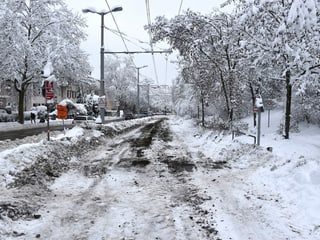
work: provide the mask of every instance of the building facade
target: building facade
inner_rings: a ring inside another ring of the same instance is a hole
[[[53,100],[49,100],[48,102],[56,104],[65,99],[69,99],[74,102],[78,101],[79,97],[83,96],[88,93],[92,92],[94,87],[87,84],[79,83],[75,83],[71,84],[66,82],[67,83],[54,83],[54,96]],[[13,82],[8,80],[2,80],[0,83],[0,108],[10,108],[14,111],[18,111],[18,100],[19,96],[17,91],[15,90]],[[43,88],[40,81],[36,83],[32,83],[27,90],[25,95],[24,106],[24,110],[29,111],[32,107],[37,106],[46,105],[46,100],[43,94]]]

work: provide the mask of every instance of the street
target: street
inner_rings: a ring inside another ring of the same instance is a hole
[[[25,122],[24,124],[20,124],[16,122],[9,123],[5,122],[4,123],[0,123],[0,141],[5,140],[10,140],[21,139],[28,136],[31,136],[43,133],[47,133],[48,129],[47,126],[47,122],[43,123],[34,124],[30,124],[30,122]],[[74,127],[76,125],[72,124],[72,119],[68,119],[63,122],[60,120],[56,120],[52,121],[52,119],[49,123],[49,132],[58,131],[62,131],[65,129],[70,129]],[[105,123],[117,122],[118,121],[123,121],[123,119],[121,118],[107,118],[106,120],[105,118]]]
[[[125,239],[144,240],[192,240],[259,239],[263,240],[276,239],[318,239],[320,233],[315,225],[318,219],[317,206],[319,178],[318,171],[313,168],[317,159],[313,156],[319,156],[319,135],[316,129],[306,129],[305,136],[300,138],[296,134],[294,146],[300,146],[299,155],[291,152],[290,144],[277,147],[280,141],[274,139],[274,129],[265,135],[277,154],[272,153],[261,147],[255,147],[245,135],[232,140],[230,134],[204,129],[192,121],[174,116],[157,116],[125,121],[113,122],[90,129],[76,126],[64,133],[55,131],[51,132],[51,140],[47,141],[45,132],[40,134],[10,141],[0,141],[0,239],[11,240],[47,239],[54,240],[98,239],[111,240]],[[288,156],[295,160],[288,162]],[[301,188],[301,184],[309,187]]]
[[[94,6],[86,1],[70,0],[38,1],[6,1],[0,1],[0,189],[0,240],[279,240],[320,240],[320,70],[319,49],[320,27],[320,1],[310,0],[280,1],[250,1],[210,0],[194,1],[95,1]]]
[[[197,167],[189,157],[187,152],[180,151],[178,155],[166,155],[165,150],[171,149],[170,142],[172,137],[168,127],[162,118],[141,125],[135,126],[112,138],[98,138],[89,142],[84,139],[77,144],[68,147],[57,145],[43,156],[38,156],[36,161],[32,165],[15,175],[15,180],[9,184],[9,189],[4,189],[6,198],[16,200],[6,202],[2,196],[0,207],[2,214],[15,220],[36,222],[37,228],[30,230],[18,230],[18,225],[13,224],[11,230],[5,233],[8,239],[22,237],[21,239],[29,239],[37,237],[43,239],[212,239],[215,234],[214,223],[207,222],[204,218],[214,213],[202,210],[200,205],[211,197],[200,193],[196,186],[188,182],[189,173]],[[105,135],[113,135],[113,131],[106,129]],[[155,148],[151,147],[152,142],[161,144]]]
[[[7,131],[1,131],[0,136],[0,141],[9,139],[11,140],[20,139],[25,137],[34,135],[39,134],[45,132],[47,132],[47,127],[44,123],[43,126],[39,127],[29,128],[14,130],[14,129]],[[66,128],[71,128],[75,125],[69,124],[64,126],[62,125],[60,125],[50,126],[49,130],[52,131],[63,131],[65,127]]]

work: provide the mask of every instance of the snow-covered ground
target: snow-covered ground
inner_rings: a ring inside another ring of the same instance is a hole
[[[179,143],[187,145],[191,152],[204,154],[208,158],[222,161],[226,160],[231,169],[225,168],[215,172],[209,171],[194,173],[193,180],[197,186],[203,186],[204,190],[214,198],[206,204],[215,206],[219,234],[222,239],[307,239],[320,239],[320,128],[316,126],[301,124],[297,133],[292,133],[289,140],[284,140],[278,132],[282,114],[280,111],[271,112],[270,128],[268,128],[266,112],[262,114],[262,127],[261,146],[244,145],[245,142],[253,142],[252,138],[245,136],[237,137],[233,142],[230,136],[214,139],[210,131],[196,130],[189,121],[182,121],[174,126],[175,132],[182,137]],[[249,123],[249,132],[252,133],[256,131],[251,124],[253,120],[249,118],[245,120]],[[272,152],[266,151],[267,147],[272,147]]]
[[[272,239],[308,239],[312,240],[320,238],[320,128],[312,125],[300,124],[299,132],[291,133],[289,140],[284,140],[278,132],[282,112],[272,110],[270,127],[267,127],[267,113],[262,113],[262,127],[261,146],[253,146],[253,139],[247,136],[238,136],[233,141],[231,135],[220,134],[195,125],[193,121],[172,116],[167,121],[172,137],[168,143],[160,139],[153,142],[151,149],[145,152],[145,157],[153,158],[157,152],[167,156],[179,156],[191,159],[197,168],[175,177],[163,170],[163,165],[156,161],[146,172],[126,170],[115,168],[99,181],[73,169],[66,169],[62,175],[56,178],[50,188],[50,196],[47,191],[18,188],[14,192],[6,188],[14,181],[13,174],[19,172],[33,164],[35,160],[42,162],[50,159],[48,149],[61,149],[61,153],[55,153],[61,158],[66,158],[74,165],[78,160],[71,155],[64,156],[63,147],[77,143],[82,139],[91,144],[100,141],[101,132],[97,130],[88,130],[76,127],[64,133],[53,133],[51,143],[46,141],[45,134],[14,141],[0,141],[0,189],[2,193],[0,199],[0,239],[27,239],[48,236],[53,239],[202,239],[199,227],[207,229],[209,233],[217,229],[216,237],[203,239],[265,240]],[[116,148],[117,144],[126,144],[124,140],[135,136],[135,132],[127,135],[124,131],[125,136],[108,140],[92,152],[88,149],[88,156],[81,156],[83,170],[87,169],[111,155],[116,159],[125,158],[128,153],[121,148]],[[38,204],[46,206],[32,219],[27,221],[10,218],[4,208],[12,205],[5,204],[15,196],[29,196],[34,193],[34,203],[28,203],[29,211]],[[145,120],[133,120],[108,124],[109,128],[115,131],[128,128]],[[187,197],[184,201],[200,205],[196,208],[202,215],[191,215],[190,205],[180,205],[171,199],[178,201]],[[58,161],[52,168],[49,175],[55,175],[55,167],[67,167]],[[251,135],[257,130],[252,127],[252,118],[247,118]],[[86,238],[76,238],[81,231]],[[267,151],[267,147],[272,147],[272,152]],[[100,171],[99,176],[106,173]],[[193,223],[199,224],[198,229]],[[1,127],[7,128],[3,123]]]
[[[26,120],[24,124],[21,124],[17,122],[0,122],[0,135],[2,130],[3,131],[18,130],[22,129],[39,127],[43,127],[47,126],[47,122],[43,123],[40,123],[39,120],[38,118],[36,124],[32,124],[30,120]],[[55,120],[49,120],[49,124],[53,126],[61,125],[66,124],[70,124],[72,123],[72,119],[62,120],[59,119]]]

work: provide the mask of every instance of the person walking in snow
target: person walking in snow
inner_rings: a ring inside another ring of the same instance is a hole
[[[35,118],[36,120],[36,114],[33,112],[31,112],[31,124],[34,123],[35,125],[36,121]]]

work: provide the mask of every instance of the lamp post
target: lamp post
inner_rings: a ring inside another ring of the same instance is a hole
[[[140,99],[139,94],[140,96],[139,80],[139,73],[140,69],[141,69],[149,66],[145,65],[144,66],[138,67],[136,67],[137,71],[137,112],[139,115],[140,111]]]
[[[99,104],[100,106],[100,111],[101,123],[104,124],[105,122],[104,115],[105,117],[105,99],[104,82],[104,16],[109,13],[114,12],[121,11],[123,10],[121,6],[117,7],[115,7],[108,11],[102,10],[104,11],[96,11],[92,9],[87,8],[82,10],[83,13],[93,13],[97,14],[101,16],[101,38],[100,57],[100,91],[99,96],[100,94],[99,102],[102,101],[103,103],[104,104]],[[103,99],[104,97],[104,100],[101,99]]]

